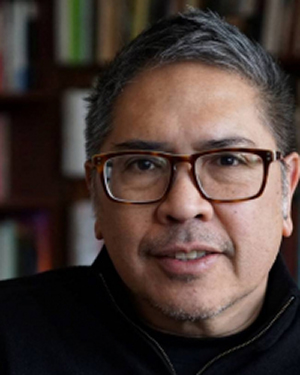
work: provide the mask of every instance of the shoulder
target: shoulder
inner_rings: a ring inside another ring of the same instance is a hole
[[[95,285],[96,277],[89,267],[82,267],[73,267],[45,272],[37,275],[2,281],[0,283],[0,316],[1,314],[1,310],[7,306],[20,306],[27,303],[37,303],[49,300],[53,303],[75,293],[79,293],[83,289],[88,289],[87,284]]]
[[[13,279],[4,280],[0,281],[0,295],[7,290],[16,291],[21,289],[34,288],[39,288],[55,283],[67,282],[78,277],[82,274],[87,273],[88,267],[84,267],[81,266],[77,267],[72,267],[64,268],[56,270],[52,270],[37,274]]]

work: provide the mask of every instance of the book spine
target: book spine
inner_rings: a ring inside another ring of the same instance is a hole
[[[27,30],[28,24],[30,17],[30,4],[27,2],[16,1],[18,2],[12,3],[12,46],[12,61],[11,61],[13,72],[12,71],[13,77],[11,90],[16,91],[25,91],[28,87],[29,65],[27,49]]]
[[[3,38],[0,37],[0,91],[1,93],[4,89],[4,43]],[[4,1],[0,0],[0,36],[3,35],[5,35],[4,24],[4,15],[3,2]]]
[[[7,220],[0,222],[0,280],[6,279],[13,278],[18,276],[17,262],[17,244],[16,237],[17,231],[16,222],[12,220],[8,219]]]
[[[65,64],[69,63],[70,56],[69,52],[70,48],[70,17],[69,4],[69,0],[56,0],[55,3],[54,25],[55,37],[55,53],[56,59],[59,64]]]
[[[185,2],[185,6],[187,7],[191,7],[196,8],[200,6],[199,1],[200,0],[186,0]]]
[[[87,106],[83,98],[88,94],[88,90],[74,89],[70,89],[65,92],[62,100],[63,126],[62,153],[62,171],[64,175],[69,177],[84,178],[84,164],[85,160],[84,137],[85,117],[87,112]]]
[[[37,268],[37,272],[43,272],[49,270],[53,267],[52,258],[51,254],[52,254],[51,238],[50,227],[50,220],[49,215],[45,212],[41,212],[36,214],[35,214],[33,219],[35,231],[35,238],[37,257],[37,262],[36,266]]]
[[[98,18],[99,20],[97,26],[97,47],[96,58],[97,62],[101,64],[106,61],[110,61],[114,57],[120,46],[120,37],[119,33],[122,28],[119,22],[127,22],[123,19],[121,12],[122,8],[117,0],[106,1],[104,0],[98,0],[97,8],[98,10]]]
[[[73,64],[78,64],[80,61],[80,31],[82,26],[80,22],[81,19],[80,14],[81,10],[80,5],[80,0],[69,0],[70,2],[70,42],[69,46],[70,50],[70,63]]]
[[[136,37],[138,35],[145,29],[148,24],[150,17],[150,1],[148,0],[135,0],[134,5],[133,15],[132,26],[132,36],[131,34],[132,39]]]
[[[36,273],[46,271],[52,268],[52,252],[49,213],[41,211],[36,213],[32,212],[15,217],[5,219],[0,222],[0,279],[6,279],[35,274]]]
[[[15,222],[16,228],[16,236],[17,256],[16,261],[17,273],[17,277],[29,275],[33,274],[37,272],[37,254],[35,234],[35,229],[31,219],[31,217],[27,218],[23,218]]]
[[[89,64],[93,62],[93,52],[94,40],[93,42],[94,34],[93,15],[94,5],[93,0],[80,0],[80,11],[79,15],[80,19],[79,23],[80,27],[79,45],[80,49],[79,56],[80,54],[80,62],[84,64]]]
[[[7,116],[3,114],[0,114],[0,201],[4,201],[8,197],[9,193],[9,175],[10,167],[9,163],[10,157],[10,150],[9,121]]]
[[[7,2],[3,2],[3,13],[4,31],[3,35],[7,37],[2,39],[3,45],[3,60],[4,68],[3,87],[5,91],[10,90],[13,85],[14,80],[13,67],[12,60],[13,62],[13,53],[12,49],[13,37],[13,3]]]
[[[104,0],[98,0],[98,18],[99,18],[97,30],[97,62],[101,64],[105,61],[112,59],[111,48],[112,38],[110,30],[110,26],[112,23],[112,4]]]
[[[266,0],[265,8],[264,12],[261,41],[262,46],[269,52],[274,55],[279,55],[281,46],[280,41],[282,33],[282,15],[284,11],[284,4],[283,0]]]
[[[300,0],[295,0],[294,4],[294,13],[293,32],[292,41],[291,54],[290,54],[292,58],[296,58],[296,59],[300,58]]]
[[[27,80],[28,88],[32,88],[36,85],[35,77],[36,67],[37,69],[36,62],[38,54],[38,44],[37,40],[38,30],[38,25],[39,9],[37,4],[35,0],[30,0],[28,4],[29,8],[28,13],[29,11],[27,26],[26,34],[27,44],[26,49],[27,53],[28,65],[28,76]]]

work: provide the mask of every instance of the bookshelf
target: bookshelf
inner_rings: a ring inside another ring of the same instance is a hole
[[[272,16],[273,20],[267,20],[266,9],[270,9],[271,1],[277,4],[277,0],[246,0],[242,2],[231,0],[214,1],[210,0],[132,0],[125,1],[113,0],[73,0],[68,2],[63,0],[27,0],[31,7],[29,22],[20,15],[28,37],[29,52],[26,56],[27,86],[13,88],[3,84],[6,73],[3,69],[5,48],[0,40],[0,120],[2,115],[8,119],[8,171],[1,178],[7,180],[7,191],[0,195],[0,232],[2,223],[13,222],[18,223],[26,217],[30,220],[40,216],[44,222],[43,230],[47,239],[43,245],[48,253],[36,271],[68,265],[72,255],[69,250],[72,233],[71,220],[69,213],[73,206],[82,200],[88,199],[88,194],[83,177],[66,177],[62,171],[63,143],[63,117],[62,98],[67,89],[86,89],[90,87],[95,76],[112,56],[119,47],[155,19],[167,14],[183,10],[186,4],[202,8],[208,7],[219,12],[254,38],[259,39],[267,32],[264,26],[267,22],[271,34],[275,22],[280,13],[285,15],[282,28],[286,29],[285,25],[291,14],[291,8]],[[289,43],[283,47],[275,43],[281,64],[296,80],[300,80],[300,56],[295,33],[300,22],[300,0],[291,1],[294,9],[290,31]],[[295,277],[297,273],[297,230],[293,237],[285,242],[285,254]],[[3,28],[11,4],[25,3],[22,1],[1,0],[0,5],[0,35],[7,35]],[[77,24],[89,25],[88,30],[84,33],[65,22],[68,16],[64,7],[67,3],[72,4],[73,20]],[[75,46],[78,39],[88,41],[89,50],[83,51]],[[61,32],[70,36],[72,48],[63,43]],[[99,38],[104,26],[112,29],[107,31],[108,39]],[[125,30],[123,39],[113,34],[116,30]],[[61,48],[67,48],[69,54],[63,54]],[[110,18],[110,22],[103,22],[104,17]],[[127,4],[127,9],[121,7],[121,3]],[[83,18],[81,9],[85,9]],[[37,229],[34,223],[32,230]],[[62,19],[66,24],[60,24]]]

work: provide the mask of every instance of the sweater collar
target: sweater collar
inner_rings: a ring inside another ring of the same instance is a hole
[[[286,266],[281,254],[279,254],[270,272],[266,295],[263,307],[259,317],[260,321],[259,330],[264,333],[257,342],[257,350],[265,350],[267,349],[277,342],[291,324],[295,316],[299,306],[299,291]]]

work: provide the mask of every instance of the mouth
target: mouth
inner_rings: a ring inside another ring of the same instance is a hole
[[[174,248],[170,249],[154,254],[154,258],[162,270],[169,275],[174,275],[172,276],[181,275],[192,275],[196,276],[208,271],[213,267],[223,254],[215,249],[200,247],[195,246],[188,248]]]
[[[192,244],[188,245],[179,245],[169,246],[163,250],[159,249],[154,249],[156,250],[151,251],[151,255],[155,257],[162,258],[167,258],[174,259],[182,261],[191,261],[201,259],[207,256],[215,254],[220,254],[223,252],[219,250],[210,246],[201,245],[197,244]]]
[[[206,256],[211,253],[204,251],[193,250],[189,252],[187,252],[181,251],[177,252],[170,257],[181,261],[188,261],[200,259]]]

